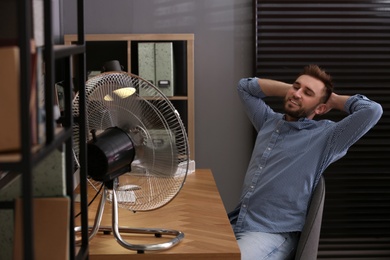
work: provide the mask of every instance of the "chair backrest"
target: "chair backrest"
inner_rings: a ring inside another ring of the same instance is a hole
[[[317,259],[319,241],[322,219],[323,210],[325,195],[325,181],[322,175],[313,193],[309,206],[305,224],[300,237],[297,248],[295,256],[295,260],[313,260]]]

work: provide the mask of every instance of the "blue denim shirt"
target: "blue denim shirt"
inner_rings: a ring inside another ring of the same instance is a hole
[[[258,133],[254,148],[244,181],[241,198],[239,204],[229,215],[232,226],[235,232],[254,231],[277,233],[301,231],[305,221],[307,206],[311,198],[312,193],[321,175],[328,166],[345,155],[348,149],[352,145],[376,124],[382,114],[382,107],[378,104],[361,95],[350,96],[345,105],[345,110],[349,114],[338,122],[327,120],[313,120],[302,118],[295,122],[284,121],[284,115],[275,112],[262,100],[265,96],[260,87],[256,78],[241,79],[238,85],[238,92],[248,116]]]

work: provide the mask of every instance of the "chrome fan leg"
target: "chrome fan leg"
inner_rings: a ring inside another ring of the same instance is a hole
[[[136,228],[118,227],[118,210],[117,195],[114,189],[112,192],[112,226],[115,238],[119,244],[125,248],[132,250],[137,250],[138,253],[144,253],[144,251],[163,250],[168,249],[179,243],[184,237],[184,233],[175,230],[159,229]],[[154,234],[157,237],[161,237],[162,235],[166,235],[175,236],[174,238],[168,241],[163,243],[151,244],[131,244],[125,241],[120,234],[121,232],[124,233],[150,234]]]
[[[109,191],[107,187],[104,188],[97,212],[96,213],[94,224],[92,227],[89,227],[90,232],[89,235],[89,241],[96,235],[98,231],[102,232],[107,233],[113,232],[116,239],[119,244],[125,248],[131,250],[135,250],[139,253],[143,253],[146,251],[152,251],[169,249],[179,243],[184,237],[184,233],[175,230],[163,229],[132,228],[118,226],[118,207],[117,196],[115,190],[112,190],[112,227],[101,227],[100,224],[102,219],[105,203],[107,198],[107,194]],[[170,240],[164,243],[150,244],[132,244],[125,241],[122,237],[120,233],[145,234],[154,234],[156,238],[164,235],[175,236]],[[74,232],[81,232],[81,227],[76,227]],[[76,240],[76,244],[80,244],[82,240]]]
[[[109,230],[106,229],[108,228],[101,228],[100,225],[102,218],[104,210],[104,208],[106,200],[107,193],[105,188],[104,188],[99,204],[98,209],[95,216],[94,225],[91,227],[89,227],[89,232],[90,230],[89,237],[89,241],[96,235],[98,231],[105,231],[103,232],[111,231],[111,229]],[[76,233],[81,232],[81,227],[79,226],[74,228]],[[76,239],[76,245],[82,244],[81,243],[81,239]]]

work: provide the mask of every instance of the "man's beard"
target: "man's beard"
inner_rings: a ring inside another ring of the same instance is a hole
[[[304,109],[300,108],[296,110],[293,110],[288,107],[287,102],[285,99],[284,105],[284,109],[285,113],[291,117],[295,118],[296,119],[302,118],[306,118],[313,113],[314,109],[308,110],[310,111],[305,111]]]

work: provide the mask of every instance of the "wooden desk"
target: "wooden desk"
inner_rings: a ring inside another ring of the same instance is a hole
[[[119,226],[125,226],[137,228],[158,228],[171,229],[182,231],[185,235],[184,239],[177,245],[167,250],[159,251],[147,251],[143,254],[138,254],[134,251],[126,249],[119,245],[112,234],[108,235],[104,235],[99,232],[90,242],[90,259],[94,260],[107,259],[114,260],[127,259],[168,259],[172,260],[179,259],[191,260],[198,259],[220,259],[227,260],[240,259],[240,252],[228,219],[211,171],[206,169],[199,169],[188,175],[185,185],[175,199],[163,207],[154,211],[134,213],[121,208],[119,210]],[[136,235],[121,235],[130,243],[140,244],[149,243],[158,243],[162,238],[154,238],[154,236]],[[107,204],[105,210],[102,222],[102,226],[111,226],[111,204]],[[89,216],[91,226],[92,225],[96,210],[97,202],[90,207]]]

